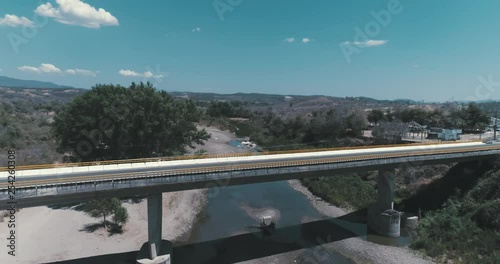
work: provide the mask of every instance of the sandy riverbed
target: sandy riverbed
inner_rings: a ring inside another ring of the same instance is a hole
[[[53,209],[46,207],[38,207],[22,209],[17,215],[17,257],[8,256],[6,250],[2,250],[0,257],[0,263],[38,263],[55,261],[138,250],[147,239],[147,207],[145,199],[138,203],[124,203],[130,216],[129,222],[125,225],[123,234],[110,235],[106,230],[101,229],[91,232],[84,230],[84,226],[99,223],[100,219],[90,217],[81,212],[68,209]],[[175,240],[191,230],[199,211],[203,208],[206,202],[205,191],[200,190],[166,193],[163,194],[163,239]],[[2,245],[6,243],[7,226],[3,222],[0,226],[0,234],[2,238]]]

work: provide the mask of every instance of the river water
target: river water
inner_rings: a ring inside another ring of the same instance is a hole
[[[306,196],[295,190],[285,181],[274,182],[215,188],[210,190],[208,202],[200,220],[193,229],[189,242],[194,244],[202,242],[213,241],[221,247],[225,243],[224,238],[241,236],[242,241],[247,241],[243,234],[257,236],[257,240],[263,239],[260,230],[255,227],[263,215],[272,215],[276,222],[277,233],[272,237],[273,243],[266,246],[271,247],[288,247],[292,250],[303,248],[307,251],[291,256],[297,261],[293,263],[355,263],[336,252],[329,250],[325,261],[311,261],[311,257],[303,257],[307,254],[321,256],[321,252],[310,252],[312,248],[320,245],[329,240],[333,241],[355,236],[376,243],[397,246],[406,245],[412,241],[403,229],[400,238],[394,239],[387,238],[367,233],[365,225],[357,223],[352,224],[343,220],[333,219],[323,215],[316,210]],[[341,227],[350,230],[358,230],[352,234],[343,230],[338,230],[332,226],[332,222]],[[330,234],[338,234],[337,238],[330,239]],[[270,249],[273,254],[288,252],[278,250],[274,252]],[[256,245],[249,245],[248,249],[254,248]],[[253,259],[262,256],[252,256]],[[328,236],[321,236],[328,232]]]
[[[292,249],[308,248],[321,244],[308,238],[301,224],[329,219],[317,211],[311,204],[304,195],[292,189],[286,181],[255,184],[225,187],[210,190],[208,203],[201,219],[193,229],[189,243],[223,240],[223,238],[232,237],[240,235],[242,240],[247,241],[244,234],[248,236],[256,236],[258,240],[264,238],[257,226],[262,215],[272,215],[276,222],[276,233],[272,243],[267,246],[279,248],[273,253],[282,253],[287,251],[280,251],[280,247],[288,247]],[[327,263],[354,263],[335,252],[328,252],[329,259]],[[253,247],[249,245],[249,251]]]

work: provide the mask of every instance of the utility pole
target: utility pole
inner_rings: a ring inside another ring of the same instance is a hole
[[[497,115],[495,115],[494,127],[493,130],[494,130],[494,134],[493,141],[496,141],[496,137],[497,123]]]

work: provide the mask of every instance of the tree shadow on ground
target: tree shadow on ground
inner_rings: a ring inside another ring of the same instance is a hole
[[[105,223],[103,222],[87,224],[82,229],[78,230],[82,232],[92,233],[100,229],[106,229],[108,233],[108,237],[119,234],[123,234],[123,230],[122,226],[112,222],[106,221]]]
[[[119,235],[124,233],[123,227],[114,223],[111,223],[108,228],[108,237],[110,237],[114,235]]]
[[[83,228],[78,231],[80,231],[90,233],[92,233],[100,229],[105,228],[106,228],[105,224],[101,222],[97,223],[93,223],[85,225],[84,226]]]

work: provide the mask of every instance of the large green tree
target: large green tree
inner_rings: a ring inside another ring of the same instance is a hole
[[[89,91],[77,97],[56,115],[53,127],[53,132],[58,142],[59,152],[70,152],[76,156],[78,160],[87,161],[113,159],[134,158],[169,155],[183,153],[185,146],[190,146],[193,142],[202,144],[209,136],[205,130],[198,131],[195,125],[201,115],[192,100],[178,99],[172,97],[164,91],[158,91],[149,83],[142,83],[138,84],[132,83],[128,88],[118,85],[96,85]]]
[[[369,112],[367,117],[368,121],[375,124],[377,126],[380,121],[384,121],[385,119],[385,115],[383,111],[378,109],[374,109]]]
[[[473,103],[470,103],[464,111],[465,120],[466,128],[471,129],[483,129],[489,124],[490,120],[488,116],[488,115],[479,108],[477,104]]]

